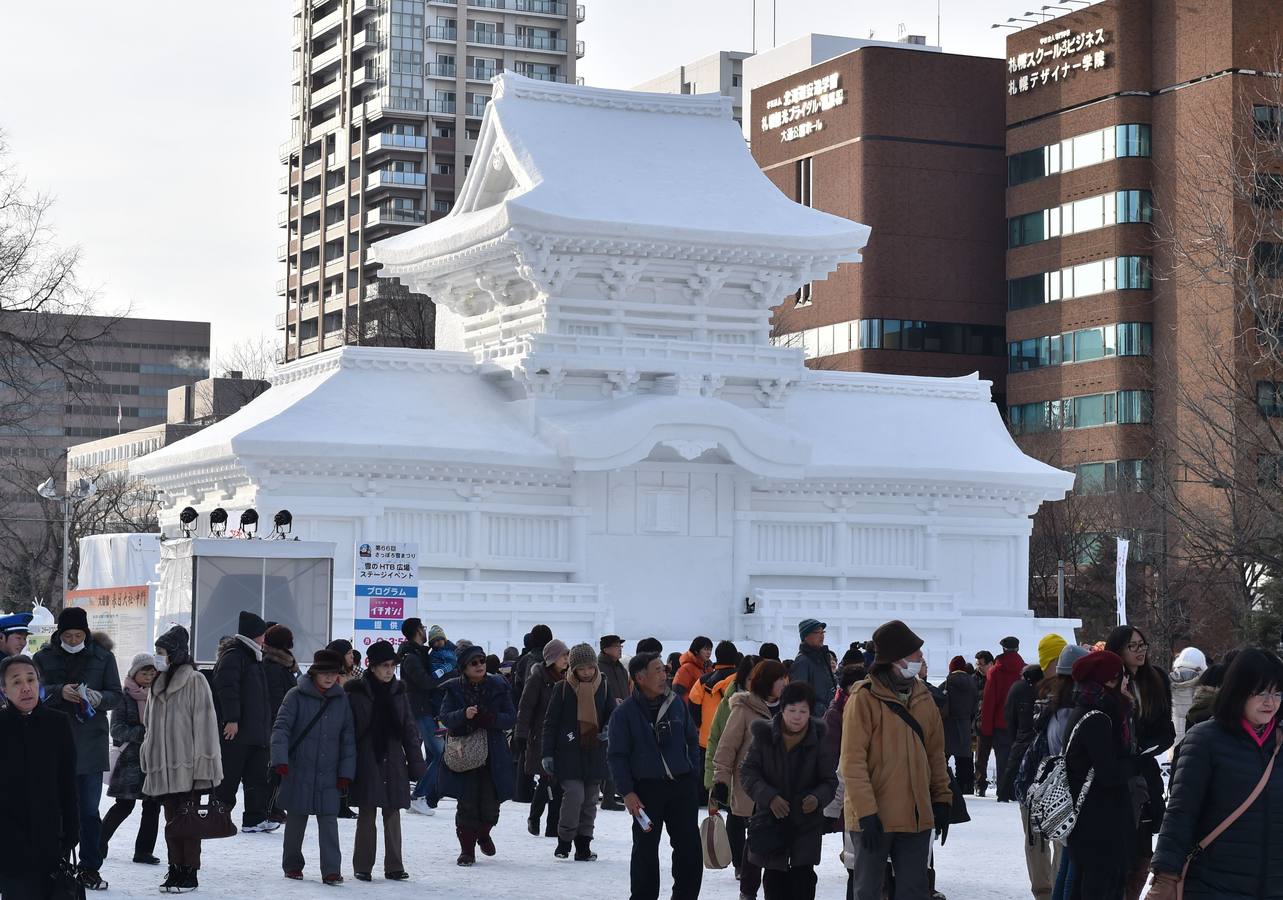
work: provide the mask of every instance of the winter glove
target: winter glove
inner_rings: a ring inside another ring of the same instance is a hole
[[[102,694],[98,691],[91,689],[82,686],[82,694],[89,705],[96,709],[100,707],[103,699]]]
[[[866,851],[876,851],[883,836],[883,827],[879,817],[875,814],[859,818],[861,844]]]
[[[289,768],[288,764],[280,764],[275,767],[276,773],[282,777],[287,776],[289,772]]]
[[[554,757],[542,757],[541,762],[542,768],[551,775],[555,775],[554,766]]]
[[[808,815],[814,812],[818,807],[818,799],[813,795],[808,794],[803,798],[802,805],[802,812]]]
[[[729,805],[729,789],[727,785],[719,782],[714,784],[710,793],[710,798],[716,802],[720,806],[725,806]]]
[[[337,780],[337,784],[338,790],[342,793],[347,793],[351,783],[350,779],[343,777],[339,777]]]
[[[932,803],[932,810],[934,822],[934,830],[936,835],[939,839],[942,847],[947,839],[951,809],[950,805],[942,803]]]
[[[789,815],[790,809],[790,803],[782,797],[777,794],[770,802],[769,806],[772,813],[778,819],[784,819]]]
[[[1145,900],[1173,900],[1176,896],[1176,892],[1179,882],[1178,876],[1173,873],[1154,872],[1150,888],[1145,896]]]

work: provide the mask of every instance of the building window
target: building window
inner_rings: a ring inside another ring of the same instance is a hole
[[[1152,421],[1152,392],[1144,390],[1125,390],[1100,394],[1085,395],[1058,400],[1040,401],[1008,407],[1008,417],[1012,430],[1018,434],[1027,434],[1050,430],[1087,428],[1118,424],[1143,424]]]
[[[1276,141],[1280,135],[1280,123],[1283,118],[1283,110],[1276,106],[1262,105],[1254,105],[1253,110],[1254,129],[1257,135],[1262,138]]]
[[[1257,390],[1257,396],[1256,400],[1258,409],[1263,415],[1274,417],[1283,417],[1283,382],[1267,381],[1258,381],[1256,386]]]
[[[1008,186],[1016,186],[1050,175],[1084,168],[1117,158],[1151,156],[1151,127],[1147,124],[1123,124],[1071,137],[1053,144],[1014,154],[1008,157]]]
[[[1114,356],[1152,356],[1152,323],[1120,323],[1059,334],[1008,342],[1009,372],[1014,373],[1043,367],[1091,361]]]
[[[996,326],[889,319],[861,319],[783,335],[773,341],[779,346],[802,346],[807,352],[807,357],[828,355],[824,348],[832,346],[832,353],[877,349],[998,356],[1003,352],[1003,327]]]
[[[813,207],[812,198],[812,157],[806,157],[796,162],[797,197],[800,204],[807,207]]]
[[[1058,207],[1019,215],[1008,219],[1008,249],[1027,245],[1060,236],[1085,232],[1121,223],[1147,223],[1152,221],[1152,200],[1149,190],[1125,190],[1069,202]]]
[[[1139,492],[1147,489],[1150,483],[1149,464],[1145,459],[1124,459],[1079,464],[1075,469],[1076,479],[1074,491],[1079,494],[1103,494],[1119,492]]]
[[[1283,244],[1270,242],[1257,242],[1253,248],[1254,266],[1255,273],[1259,276],[1267,278],[1278,278],[1283,277]]]
[[[1115,290],[1148,290],[1152,288],[1151,262],[1150,257],[1115,257],[1008,281],[1008,308],[1013,311],[1052,302],[1094,295]]]
[[[795,303],[795,307],[802,307],[811,306],[813,299],[813,287],[811,282],[807,282],[800,287]]]
[[[1253,195],[1253,205],[1273,209],[1283,208],[1283,175],[1270,173],[1255,175],[1255,187]]]

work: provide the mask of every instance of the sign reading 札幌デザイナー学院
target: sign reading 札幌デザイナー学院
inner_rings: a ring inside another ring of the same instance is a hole
[[[786,91],[782,96],[774,98],[766,103],[767,113],[762,116],[760,122],[762,132],[781,129],[781,142],[789,142],[823,130],[824,122],[819,114],[846,103],[845,91],[840,85],[838,73],[832,73]]]
[[[1040,38],[1039,47],[1032,51],[1019,53],[1007,59],[1009,78],[1007,92],[1012,96],[1028,92],[1042,86],[1063,82],[1078,73],[1106,68],[1112,63],[1112,55],[1102,47],[1111,42],[1112,36],[1102,28],[1079,31],[1068,29]]]

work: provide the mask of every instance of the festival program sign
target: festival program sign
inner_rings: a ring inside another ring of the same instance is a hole
[[[372,643],[384,639],[396,646],[404,640],[401,629],[404,619],[417,615],[418,585],[418,547],[416,543],[371,542],[357,542],[354,551],[354,573],[355,593],[354,616],[354,644],[364,654]]]
[[[152,632],[152,608],[148,585],[75,590],[68,592],[66,604],[84,608],[91,630],[105,632],[115,643],[114,654],[123,679],[134,656],[141,653],[153,653]]]

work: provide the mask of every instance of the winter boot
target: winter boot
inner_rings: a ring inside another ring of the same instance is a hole
[[[472,866],[475,862],[475,851],[477,840],[476,833],[457,826],[456,832],[461,848],[461,852],[457,859],[457,865],[463,867]]]
[[[496,848],[491,835],[491,828],[487,827],[478,833],[477,838],[477,846],[485,856],[492,857],[497,853]]]
[[[596,861],[598,857],[596,853],[591,850],[592,837],[577,836],[574,840],[575,848],[574,861]]]
[[[171,893],[176,891],[182,879],[181,878],[180,868],[171,864],[168,869],[167,874],[160,886],[161,893]]]
[[[184,867],[180,867],[180,877],[179,892],[184,893],[194,891],[199,887],[198,878],[198,871],[197,867],[188,866]]]
[[[559,839],[556,847],[554,851],[554,856],[560,860],[568,860],[571,852],[572,846],[571,842]]]
[[[547,804],[547,797],[545,791],[539,790],[535,793],[530,805],[530,810],[527,821],[529,833],[533,836],[539,836],[541,831],[541,818]]]
[[[86,891],[106,891],[109,885],[107,881],[103,879],[98,871],[81,866],[78,871],[78,879]]]

